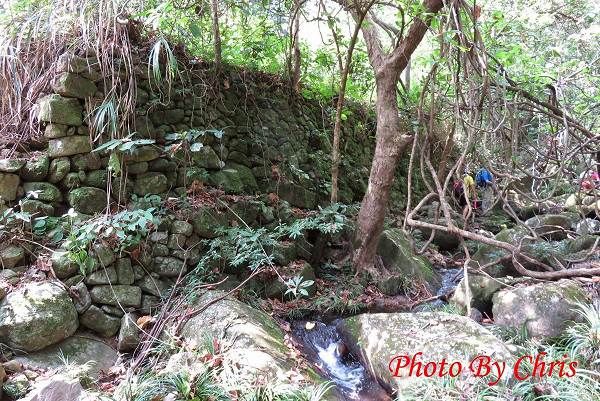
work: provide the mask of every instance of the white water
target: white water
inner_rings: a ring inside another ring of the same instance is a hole
[[[339,387],[343,388],[345,393],[349,397],[358,399],[359,394],[362,388],[363,380],[365,376],[365,370],[361,365],[355,362],[343,363],[341,354],[339,354],[337,342],[331,342],[324,348],[314,344],[318,352],[318,356],[323,365],[323,367],[331,376],[332,381]]]

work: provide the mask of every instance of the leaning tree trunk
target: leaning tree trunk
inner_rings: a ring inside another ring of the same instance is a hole
[[[370,61],[375,73],[377,90],[376,110],[377,116],[376,145],[367,190],[363,199],[359,214],[356,240],[358,245],[353,258],[353,263],[357,272],[375,272],[374,266],[378,243],[387,209],[397,163],[412,138],[408,129],[402,129],[400,119],[396,91],[401,72],[406,68],[410,58],[424,37],[434,14],[441,10],[444,4],[443,0],[425,0],[422,7],[428,12],[421,17],[415,17],[405,37],[397,43],[394,49],[389,53],[384,53],[379,36],[372,20],[367,20],[368,24],[363,24],[362,29]],[[357,21],[358,17],[355,9],[353,18]]]
[[[358,249],[353,262],[356,270],[361,271],[373,272],[373,265],[377,250],[377,246],[382,230],[397,164],[400,157],[412,140],[412,136],[402,127],[397,104],[396,90],[400,72],[389,71],[387,75],[376,80],[377,90],[376,110],[377,118],[376,143],[367,190],[364,196],[358,217],[358,227],[357,231]]]

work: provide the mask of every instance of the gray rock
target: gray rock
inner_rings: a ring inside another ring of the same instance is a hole
[[[28,160],[21,170],[20,175],[23,180],[30,181],[43,181],[48,174],[49,167],[50,163],[50,159],[45,155],[32,159]]]
[[[4,159],[0,159],[0,172],[7,173],[18,173],[21,168],[25,165],[26,161],[22,160],[12,159],[2,158]]]
[[[163,193],[167,191],[169,187],[167,178],[164,174],[155,172],[149,172],[137,176],[137,177],[134,183],[134,193],[140,196],[144,196],[150,194],[159,194]]]
[[[151,145],[142,146],[137,148],[130,154],[125,155],[124,160],[128,163],[150,162],[160,157],[160,152],[158,147]]]
[[[433,285],[437,283],[438,279],[432,268],[428,260],[420,256],[415,255],[407,238],[403,231],[399,229],[388,229],[383,232],[379,241],[377,252],[381,259],[385,268],[379,271],[379,276],[374,278],[380,291],[387,295],[399,295],[403,290],[406,282],[414,283],[417,282]]]
[[[97,90],[96,85],[91,81],[76,74],[69,72],[64,72],[57,75],[52,82],[52,89],[59,94],[66,97],[73,97],[83,99],[93,96]]]
[[[92,397],[84,391],[82,386],[77,378],[68,377],[67,375],[53,375],[51,378],[37,382],[22,401],[91,401]],[[66,372],[67,374],[72,372]]]
[[[181,234],[187,236],[191,236],[193,232],[193,225],[185,221],[184,221],[177,220],[172,223],[171,228],[171,233],[174,234]]]
[[[16,266],[23,261],[25,256],[25,252],[23,248],[16,245],[11,245],[9,244],[0,249],[0,267],[3,269],[11,269]]]
[[[45,282],[43,283],[29,283],[10,293],[0,304],[0,341],[17,350],[27,352],[37,351],[71,336],[76,330],[78,326],[77,312],[70,297],[62,286],[54,282]]]
[[[158,279],[156,279],[148,275],[147,275],[134,283],[141,288],[143,292],[159,297],[163,298],[167,295],[171,285],[165,281]]]
[[[113,306],[106,305],[102,305],[101,309],[107,314],[113,316],[121,318],[126,313],[121,308]]]
[[[366,369],[372,372],[377,380],[390,388],[400,392],[409,385],[421,385],[420,380],[439,380],[439,377],[423,378],[409,377],[407,368],[398,369],[399,377],[393,377],[391,367],[395,372],[397,365],[392,362],[395,357],[402,355],[413,355],[418,351],[423,353],[419,360],[426,361],[441,361],[443,357],[448,361],[460,361],[465,367],[475,357],[481,355],[490,355],[494,361],[511,362],[511,355],[505,344],[486,329],[467,317],[438,312],[420,312],[418,313],[382,313],[357,315],[343,320],[342,329],[350,347],[364,358]]]
[[[153,271],[157,273],[161,276],[168,277],[177,277],[183,272],[184,274],[187,270],[182,260],[176,258],[170,257],[154,257]]]
[[[51,94],[39,100],[39,107],[38,120],[45,122],[58,123],[60,124],[78,126],[82,125],[82,119],[83,109],[81,104],[77,99],[67,98],[61,96],[57,94]]]
[[[99,188],[102,189],[106,188],[108,179],[108,170],[93,170],[86,173],[85,185],[91,187]]]
[[[169,237],[168,233],[163,231],[155,231],[157,232],[152,232],[148,237],[149,241],[166,245],[168,241],[168,237]]]
[[[143,162],[127,164],[127,173],[135,175],[144,173],[148,171],[148,162]]]
[[[111,247],[107,244],[103,243],[95,243],[93,246],[93,250],[96,256],[98,257],[101,267],[107,267],[116,261],[116,256],[114,252]],[[116,272],[114,276],[116,281]]]
[[[114,267],[110,267],[104,268],[100,267],[100,269],[88,275],[85,280],[85,284],[90,285],[95,285],[116,284],[118,280],[116,271]]]
[[[78,212],[86,214],[93,214],[101,212],[105,209],[107,202],[107,192],[101,189],[92,187],[83,187],[77,188],[69,192],[68,199],[70,205]]]
[[[575,230],[577,234],[581,235],[592,234],[596,234],[600,233],[600,221],[595,219],[589,218],[585,218],[577,223]]]
[[[199,151],[192,153],[192,157],[196,165],[202,168],[211,169],[216,170],[222,168],[224,164],[219,157],[211,147],[207,146],[203,146]]]
[[[45,182],[26,182],[23,186],[26,193],[30,198],[50,203],[56,203],[62,201],[62,195],[60,191],[57,187],[52,184]]]
[[[91,152],[91,146],[89,137],[85,136],[70,136],[66,137],[49,140],[48,147],[48,152],[50,157],[53,158],[76,155],[78,154]]]
[[[118,279],[118,283],[124,285],[129,285],[133,284],[135,280],[135,276],[131,261],[129,258],[121,258],[116,261],[115,265]]]
[[[39,352],[16,358],[16,361],[26,366],[40,370],[44,370],[64,368],[63,361],[65,357],[78,370],[83,370],[94,379],[98,379],[99,371],[106,371],[114,365],[118,356],[114,349],[95,336],[79,334],[68,338],[60,343],[47,348]]]
[[[204,238],[214,238],[218,236],[217,232],[217,228],[222,227],[228,227],[228,215],[225,213],[221,213],[213,208],[205,207],[201,207],[192,215],[191,222],[194,228],[195,233]]]
[[[7,201],[12,201],[16,199],[17,195],[17,190],[19,186],[20,181],[20,177],[16,174],[12,174],[0,173],[0,199]]]
[[[50,163],[48,177],[48,181],[55,184],[63,180],[70,171],[71,164],[69,158],[65,157],[53,159]]]
[[[73,276],[79,272],[79,266],[69,258],[69,253],[66,251],[54,251],[51,257],[52,267],[58,279],[65,279]]]
[[[492,310],[495,324],[514,328],[518,330],[525,328],[531,337],[557,337],[574,321],[578,321],[580,317],[576,308],[577,303],[586,303],[588,299],[586,294],[578,283],[570,280],[561,280],[557,282],[550,282],[502,290],[493,295],[493,306]]]
[[[91,306],[92,302],[91,297],[88,290],[86,286],[82,281],[80,283],[70,288],[73,295],[73,302],[76,309],[79,314],[83,314]]]
[[[139,280],[148,274],[151,274],[145,270],[142,266],[138,265],[134,265],[133,268],[134,274],[134,278],[135,280]]]
[[[567,238],[567,231],[571,230],[574,221],[577,217],[570,213],[565,213],[561,214],[551,214],[535,216],[527,220],[525,224],[534,229],[537,234],[548,240],[556,240],[558,241]]]
[[[89,291],[94,302],[107,305],[127,307],[128,306],[139,307],[141,303],[141,290],[139,287],[122,285],[111,285],[113,286],[104,285],[94,287]]]
[[[270,316],[236,300],[227,298],[217,301],[216,298],[225,295],[219,291],[209,291],[201,296],[194,302],[194,306],[203,305],[215,301],[200,313],[189,320],[184,324],[181,334],[182,339],[190,344],[202,344],[207,335],[211,338],[219,338],[228,345],[227,349],[221,354],[224,366],[235,366],[239,368],[240,375],[236,377],[240,382],[249,384],[255,382],[259,377],[268,382],[280,382],[288,388],[293,389],[298,387],[300,381],[310,384],[319,384],[321,380],[318,375],[312,374],[304,367],[298,367],[297,362],[290,354],[285,343],[285,334]],[[293,369],[297,375],[295,380],[290,380],[288,373]]]
[[[120,325],[120,319],[106,314],[98,307],[92,304],[85,313],[80,316],[80,322],[82,326],[94,331],[104,337],[112,337],[118,332]]]
[[[169,256],[171,252],[170,253],[170,249],[167,246],[162,244],[156,243],[152,248],[152,255],[153,257],[160,256]]]
[[[184,248],[187,237],[185,235],[181,234],[171,234],[168,239],[167,246],[169,249],[178,250]]]
[[[44,216],[54,216],[54,207],[51,205],[45,203],[38,200],[32,199],[24,199],[19,202],[20,208],[22,212],[28,213],[37,217]]]
[[[142,297],[142,304],[138,311],[146,315],[152,315],[159,310],[161,306],[161,302],[160,298],[152,295],[148,295],[144,294]]]
[[[18,373],[18,374],[11,376],[0,388],[6,395],[12,399],[20,399],[26,395],[30,388],[30,383],[28,377],[23,373]]]
[[[71,157],[72,162],[73,166],[73,170],[85,171],[89,171],[98,170],[102,168],[102,160],[97,152],[90,153],[78,154]]]
[[[120,352],[130,352],[136,349],[140,342],[140,330],[137,324],[138,315],[134,313],[126,313],[121,320],[121,326],[118,337],[118,343],[117,347]]]
[[[44,132],[44,136],[49,139],[54,139],[64,137],[69,135],[69,127],[63,124],[49,123],[45,128]]]

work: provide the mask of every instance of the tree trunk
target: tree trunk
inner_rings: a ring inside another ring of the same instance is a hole
[[[215,71],[217,76],[221,73],[222,61],[222,57],[221,40],[219,23],[218,8],[218,0],[212,0],[211,3],[212,27],[213,39]]]
[[[300,10],[301,4],[299,0],[296,0],[296,8],[294,20],[293,35],[293,46],[292,61],[291,82],[292,88],[295,93],[298,93],[300,90],[299,84],[300,80],[301,62],[301,56],[299,39],[300,19]]]
[[[412,138],[406,130],[402,130],[397,103],[396,89],[400,73],[396,72],[376,80],[377,90],[376,110],[377,118],[376,141],[375,152],[371,168],[368,187],[362,202],[358,218],[358,225],[357,238],[359,245],[353,261],[356,270],[372,272],[378,243],[383,227],[384,218],[386,214],[390,192],[393,183],[397,163],[400,156],[411,142]]]
[[[333,134],[332,157],[331,177],[332,181],[331,186],[331,195],[330,202],[334,203],[338,202],[339,182],[339,168],[341,160],[340,143],[343,106],[344,106],[346,86],[354,49],[356,45],[361,26],[365,16],[374,2],[375,1],[371,1],[365,10],[357,19],[355,29],[351,38],[346,56],[345,63],[341,69],[340,85],[337,103]],[[332,32],[335,39],[335,32],[332,28]],[[338,51],[338,59],[341,60],[341,58]],[[342,66],[340,60],[340,68]],[[336,42],[337,45],[337,37]]]
[[[375,73],[377,92],[376,108],[377,122],[375,152],[371,168],[368,187],[363,199],[358,217],[357,239],[358,247],[353,258],[354,267],[359,272],[375,272],[374,265],[378,242],[382,231],[392,185],[398,160],[412,139],[408,129],[401,129],[396,90],[402,72],[406,67],[411,56],[425,35],[433,15],[443,8],[444,0],[425,0],[423,6],[427,13],[423,19],[415,17],[406,35],[389,54],[384,53],[379,36],[371,20],[361,28],[365,40],[370,61]],[[355,11],[353,19],[359,18]]]

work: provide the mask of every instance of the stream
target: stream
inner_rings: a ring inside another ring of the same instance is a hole
[[[292,321],[292,333],[302,348],[307,360],[311,361],[324,378],[332,382],[336,388],[336,394],[339,401],[390,401],[393,399],[362,364],[359,357],[351,353],[344,343],[338,327],[339,320],[334,320],[330,322],[312,321]],[[453,291],[462,276],[461,269],[455,269],[437,268],[440,275],[440,284],[435,293],[439,298],[433,301],[420,305],[414,309],[415,312],[436,309],[446,304],[445,297]]]

